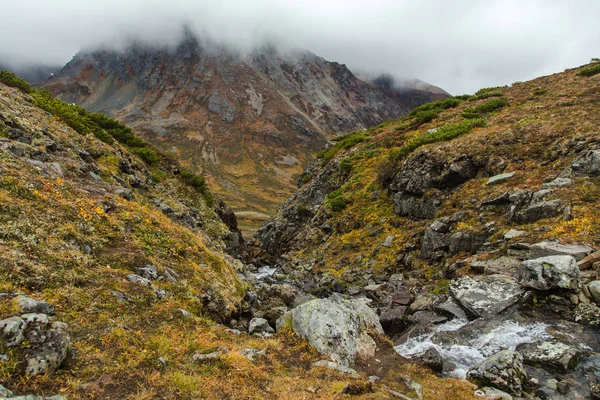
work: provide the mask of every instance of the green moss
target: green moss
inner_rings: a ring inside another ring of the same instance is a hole
[[[341,171],[345,173],[349,173],[352,169],[352,163],[349,158],[345,158],[343,159],[342,159],[339,165]]]

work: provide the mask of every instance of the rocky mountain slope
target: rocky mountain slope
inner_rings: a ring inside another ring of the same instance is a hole
[[[600,188],[600,64],[595,63],[561,73],[503,87],[482,89],[475,94],[456,97],[421,106],[402,119],[337,139],[303,172],[301,187],[256,234],[257,245],[247,254],[249,263],[273,265],[297,289],[323,298],[335,293],[353,297],[370,299],[381,324],[399,352],[445,376],[467,377],[492,398],[534,398],[563,399],[600,398],[600,354],[598,327],[600,323],[600,216],[597,205]]]
[[[247,54],[241,54],[208,42],[201,42],[188,32],[176,48],[158,48],[139,44],[133,45],[121,52],[105,50],[79,54],[43,86],[66,102],[74,102],[92,111],[104,112],[133,127],[144,138],[162,150],[172,152],[188,167],[207,176],[211,185],[237,213],[244,228],[271,213],[295,190],[297,179],[303,168],[330,137],[375,125],[383,121],[400,117],[417,105],[448,96],[443,90],[426,84],[406,86],[373,84],[358,79],[345,66],[302,51],[283,54],[273,47],[264,47]]]
[[[243,264],[226,253],[237,234],[234,216],[224,203],[213,197],[199,176],[189,173],[174,159],[143,142],[126,127],[106,117],[57,100],[5,71],[0,74],[0,132],[0,383],[0,397],[35,400],[48,399],[186,399],[199,398],[330,399],[351,393],[363,398],[389,399],[411,393],[437,399],[451,392],[458,398],[469,398],[473,389],[462,380],[438,378],[426,369],[404,363],[383,336],[376,314],[364,302],[338,298],[323,300],[300,294],[289,284],[275,281],[267,272],[252,274]],[[280,320],[278,334],[254,308],[267,298],[281,306],[296,307],[288,320]],[[325,307],[327,318],[309,322],[314,311]],[[340,333],[327,330],[334,318]],[[332,347],[333,336],[344,340]]]

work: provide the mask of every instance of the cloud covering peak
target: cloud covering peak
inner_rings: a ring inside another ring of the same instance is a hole
[[[582,64],[597,56],[600,28],[596,18],[600,13],[600,2],[592,0],[575,0],[568,2],[557,0],[491,0],[487,1],[457,0],[452,2],[393,0],[305,0],[301,1],[253,0],[223,0],[219,1],[193,0],[104,0],[100,2],[85,2],[78,0],[0,0],[0,8],[8,11],[0,29],[0,63],[16,66],[35,63],[64,64],[80,49],[104,46],[120,48],[135,40],[162,45],[174,44],[181,38],[183,25],[187,26],[199,35],[246,50],[269,42],[281,48],[304,48],[329,60],[347,64],[355,72],[367,74],[389,73],[398,78],[419,78],[439,86],[454,94],[473,92],[481,87],[508,84]]]

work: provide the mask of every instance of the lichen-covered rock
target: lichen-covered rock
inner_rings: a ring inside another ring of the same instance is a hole
[[[480,386],[486,386],[493,387],[512,394],[521,395],[523,380],[527,377],[527,373],[524,367],[521,354],[517,352],[508,350],[502,350],[476,365],[468,371],[467,376],[468,380]]]
[[[320,352],[331,357],[334,362],[345,367],[352,365],[361,360],[367,360],[374,357],[376,349],[376,344],[370,333],[383,334],[383,330],[374,311],[368,307],[365,301],[359,300],[347,300],[335,293],[329,299],[316,299],[303,304],[292,310],[282,317],[291,319],[291,325],[294,332],[307,341]]]
[[[71,341],[66,324],[54,320],[46,314],[29,313],[18,317],[11,317],[0,321],[0,329],[2,333],[3,345],[7,347],[15,347],[26,341],[28,346],[24,348],[19,348],[16,353],[25,368],[25,373],[29,378],[50,373],[58,369],[66,357]]]
[[[520,264],[517,269],[519,282],[525,286],[538,290],[563,289],[569,289],[573,290],[578,288],[580,280],[580,272],[575,258],[569,255],[564,255],[560,256],[553,256],[543,257],[532,260],[527,260]]]
[[[588,353],[574,346],[555,340],[550,340],[533,343],[527,343],[517,347],[517,351],[522,354],[525,363],[529,365],[545,368],[553,368],[565,372],[574,368]]]
[[[481,317],[485,318],[497,314],[517,302],[519,298],[523,293],[522,287],[512,279],[506,276],[500,275],[492,275],[478,278],[463,277],[452,282],[450,286],[450,292],[455,299],[467,310],[475,317]]]
[[[594,327],[600,327],[600,307],[590,303],[586,303],[580,302],[574,312],[574,317],[575,322],[577,322]]]

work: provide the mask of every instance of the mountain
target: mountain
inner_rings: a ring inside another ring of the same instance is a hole
[[[248,256],[247,263],[272,265],[304,291],[324,298],[334,293],[371,300],[382,325],[400,353],[445,375],[465,377],[481,387],[489,385],[515,396],[550,398],[596,398],[600,393],[599,343],[600,306],[600,215],[598,207],[600,175],[600,63],[596,63],[505,87],[480,89],[475,95],[454,97],[418,107],[404,118],[340,138],[304,171],[300,188],[255,235],[256,245]],[[558,390],[551,385],[554,378],[568,386]],[[565,364],[558,361],[560,354],[568,354]],[[512,375],[508,382],[499,377]]]
[[[330,138],[340,134],[362,129],[404,115],[416,105],[447,96],[442,90],[428,86],[404,91],[392,86],[383,92],[379,86],[360,80],[344,65],[327,61],[306,51],[282,53],[271,45],[243,54],[207,41],[201,41],[188,33],[175,48],[161,48],[135,43],[123,51],[102,50],[78,53],[66,66],[42,86],[63,100],[76,103],[92,111],[104,112],[131,126],[144,138],[163,150],[173,153],[190,168],[205,175],[213,187],[237,213],[243,228],[256,224],[253,219],[264,219],[293,192],[303,167]]]

